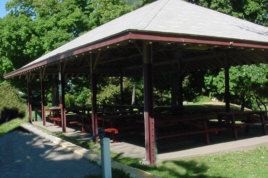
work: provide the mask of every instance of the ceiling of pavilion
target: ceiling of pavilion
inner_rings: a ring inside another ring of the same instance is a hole
[[[227,47],[223,47],[215,45],[187,44],[163,42],[148,42],[148,44],[151,48],[152,52],[154,74],[163,73],[173,73],[178,72],[180,65],[182,72],[187,73],[198,70],[213,69],[218,69],[227,65],[233,66],[240,65],[249,64],[268,63],[268,51],[261,49],[234,47],[236,48]],[[93,64],[96,73],[105,75],[114,76],[124,75],[125,76],[142,75],[142,41],[127,41],[129,42],[103,48],[92,53],[85,53],[65,59],[64,65],[64,73],[70,76],[90,75],[90,59],[92,56],[96,59]],[[58,75],[58,63],[54,63],[46,68],[46,75]],[[39,70],[32,71],[33,74],[39,75]]]

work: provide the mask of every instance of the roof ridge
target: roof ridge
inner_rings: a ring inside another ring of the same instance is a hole
[[[159,4],[154,6],[150,12],[151,13],[149,13],[144,17],[142,21],[137,24],[138,27],[139,25],[139,29],[144,29],[149,26],[154,19],[162,9],[166,6],[169,1],[170,0],[158,0],[154,2],[147,5],[148,6],[152,6],[155,2],[155,4],[159,3]],[[145,7],[147,6],[142,6]]]
[[[144,28],[145,29],[151,24],[154,19],[158,16],[160,11],[168,4],[170,0],[163,0],[161,1],[166,1],[166,3],[161,7],[160,8],[158,12],[156,13],[155,14],[150,21]]]

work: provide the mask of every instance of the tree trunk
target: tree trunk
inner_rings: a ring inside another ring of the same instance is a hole
[[[134,83],[133,87],[132,96],[131,105],[134,105],[135,103],[135,99],[136,95],[135,97],[136,93],[136,85]]]
[[[52,87],[53,85],[52,92],[52,106],[59,106],[59,97],[58,86],[58,82],[54,79],[53,78],[53,82]]]

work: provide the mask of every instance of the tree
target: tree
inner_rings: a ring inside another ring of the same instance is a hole
[[[267,12],[265,8],[265,1],[263,0],[212,0],[187,0],[190,2],[209,8],[213,9],[217,11],[221,12],[240,18],[245,19],[252,22],[260,24],[267,25]]]
[[[231,101],[234,103],[241,104],[241,109],[243,110],[245,106],[250,108],[255,107],[256,100],[260,100],[267,97],[266,92],[263,92],[265,87],[267,87],[268,81],[267,76],[268,78],[268,68],[266,64],[260,64],[258,65],[248,65],[233,67],[231,67],[229,71],[230,75],[230,87]],[[206,88],[210,93],[210,94],[219,98],[219,99],[223,99],[224,95],[224,70],[222,69],[217,75],[211,71],[206,74],[205,79],[205,84]]]

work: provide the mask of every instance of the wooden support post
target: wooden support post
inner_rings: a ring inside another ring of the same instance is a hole
[[[59,104],[60,106],[61,118],[62,132],[66,132],[66,118],[65,101],[65,88],[64,75],[63,73],[61,63],[60,65],[60,69],[58,74],[59,80]]]
[[[143,44],[143,71],[144,91],[144,107],[145,137],[146,157],[146,161],[149,161],[151,165],[155,165],[156,160],[155,159],[155,130],[154,126],[153,107],[153,96],[152,75],[152,52],[151,45],[147,45],[145,41]]]
[[[225,72],[225,110],[226,112],[230,112],[230,98],[229,83],[229,67],[226,67],[224,68]]]
[[[124,99],[123,86],[123,77],[121,73],[120,78],[120,90],[121,102],[122,106],[124,103]]]
[[[44,74],[42,69],[40,72],[40,76],[41,92],[41,112],[43,124],[44,127],[46,125],[46,121],[45,108],[45,103],[44,90],[45,92],[44,87]]]
[[[29,123],[32,123],[32,110],[31,95],[31,87],[30,82],[31,84],[31,78],[29,73],[27,76],[27,93],[28,97],[27,95],[28,106],[29,118]]]
[[[263,130],[264,135],[267,135],[267,130],[265,122],[265,114],[267,113],[264,112],[262,113],[260,113],[260,118]]]
[[[92,121],[92,129],[93,135],[98,134],[98,126],[97,109],[97,93],[96,78],[96,74],[92,72],[91,75],[91,90],[92,98],[91,96],[92,102],[92,117],[91,115]],[[94,140],[97,141],[97,140],[98,139]]]
[[[91,54],[90,63],[90,72],[91,88],[91,93],[92,109],[91,119],[92,121],[92,135],[98,134],[98,124],[97,107],[97,87],[96,74],[94,72],[93,57]],[[97,136],[96,139],[93,141],[97,142],[98,141]]]

